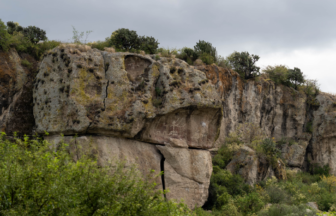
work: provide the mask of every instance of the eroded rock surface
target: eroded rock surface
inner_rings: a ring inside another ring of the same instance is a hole
[[[75,133],[82,134],[91,133],[132,138],[142,130],[147,120],[151,121],[157,116],[168,114],[184,108],[194,107],[197,109],[184,117],[183,123],[198,129],[197,134],[202,129],[205,133],[210,131],[210,135],[200,138],[191,138],[186,142],[193,146],[197,147],[201,145],[212,146],[216,138],[217,128],[221,125],[217,120],[221,114],[220,97],[214,84],[210,83],[203,72],[193,69],[186,62],[176,59],[169,59],[163,58],[157,62],[147,56],[125,53],[109,53],[92,49],[82,52],[66,48],[56,48],[47,55],[41,63],[40,71],[37,77],[34,94],[35,101],[34,110],[38,134],[47,131],[52,134],[61,133],[70,135]],[[161,131],[168,134],[173,133],[172,139],[179,139],[180,135],[176,133],[176,120],[165,122],[167,127]],[[153,142],[162,143],[162,139],[157,140],[149,135],[140,136]],[[214,114],[202,113],[201,108],[213,109]],[[157,117],[154,122],[160,122],[163,118]],[[187,137],[184,130],[182,136]],[[164,137],[164,141],[168,141],[168,137]],[[206,144],[199,144],[205,140]],[[186,118],[191,118],[187,123]]]
[[[83,153],[90,154],[96,156],[98,160],[98,164],[101,166],[112,165],[124,162],[126,167],[130,167],[136,165],[141,172],[144,178],[147,178],[153,169],[154,171],[151,175],[152,177],[157,176],[155,179],[159,189],[162,189],[161,177],[159,175],[161,171],[161,163],[162,157],[161,155],[154,145],[149,144],[137,141],[120,138],[100,136],[81,136],[77,137],[73,136],[68,136],[62,137],[58,135],[44,137],[51,143],[57,144],[62,140],[69,145],[70,151],[73,156],[74,160],[78,159]]]
[[[331,174],[336,175],[336,112],[336,97],[329,94],[322,93],[316,98],[320,106],[313,112],[313,120],[314,121],[310,122],[313,136],[311,141],[312,145],[312,149],[308,156],[309,161],[318,165],[321,167],[328,165],[330,169]]]
[[[32,93],[33,89],[33,74],[37,69],[37,63],[31,56],[22,54],[21,57],[13,48],[8,52],[0,52],[0,129],[8,135],[12,136],[15,131],[18,135],[31,134],[35,123],[32,106],[33,104],[33,97]],[[29,60],[31,63],[31,68],[28,68],[21,65],[23,59]]]
[[[179,200],[183,199],[190,208],[194,208],[196,206],[202,206],[208,198],[208,192],[212,170],[212,165],[211,156],[209,151],[180,148],[164,146],[157,146],[157,147],[163,155],[165,159],[164,164],[164,172],[165,188],[171,192],[166,195],[168,199],[172,199]]]

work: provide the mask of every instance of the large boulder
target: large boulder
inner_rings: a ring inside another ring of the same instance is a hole
[[[165,159],[164,164],[164,180],[165,188],[171,191],[166,195],[168,199],[184,200],[188,207],[193,208],[196,206],[202,206],[208,198],[208,192],[212,170],[212,165],[211,156],[209,151],[190,149],[169,147],[167,146],[157,146]]]
[[[65,136],[54,135],[50,136],[46,136],[45,139],[57,146],[58,143],[62,141],[68,143],[70,151],[75,161],[83,154],[90,154],[96,157],[100,166],[113,165],[117,163],[124,162],[126,167],[130,167],[134,165],[140,170],[144,179],[147,179],[149,174],[152,173],[152,177],[157,176],[154,180],[156,181],[158,189],[166,189],[169,191],[166,195],[167,199],[183,200],[191,208],[203,205],[207,199],[211,173],[212,173],[212,166],[211,157],[209,151],[170,147],[155,145],[128,139],[102,136]],[[159,175],[162,170],[164,173],[161,179]]]
[[[249,147],[244,145],[238,150],[237,150],[229,164],[225,167],[233,174],[238,174],[243,177],[246,183],[250,185],[253,185],[259,181],[264,180],[273,176],[275,176],[280,179],[286,179],[285,167],[282,161],[278,159],[277,164],[272,165],[266,155],[258,155],[254,150]]]
[[[51,134],[57,134],[62,133],[67,135],[92,133],[102,135],[126,137],[133,138],[137,135],[139,139],[155,143],[175,145],[179,146],[201,148],[211,148],[218,137],[221,115],[221,96],[216,90],[216,86],[208,81],[204,72],[194,69],[182,60],[162,58],[157,62],[148,56],[128,53],[110,53],[88,48],[74,47],[56,47],[46,55],[42,61],[34,90],[34,113],[37,127],[36,132],[41,133],[47,131]]]

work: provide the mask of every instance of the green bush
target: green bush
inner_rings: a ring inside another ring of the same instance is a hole
[[[33,65],[28,61],[29,60],[24,59],[22,60],[21,61],[21,65],[26,67],[29,68]]]
[[[320,166],[319,164],[313,163],[311,165],[310,163],[310,168],[311,174],[321,176],[329,176],[330,174],[330,169],[329,165]]]
[[[267,188],[266,191],[269,197],[270,201],[270,203],[274,204],[283,203],[290,203],[290,197],[287,193],[287,192],[280,188],[276,186],[271,186]]]
[[[192,65],[195,60],[199,57],[199,54],[194,51],[193,49],[187,47],[183,47],[185,48],[182,48],[180,52],[177,56],[177,58],[181,59],[185,61],[190,65]]]
[[[154,37],[142,36],[143,37],[139,37],[140,43],[140,50],[142,50],[146,52],[148,54],[155,54],[157,51],[159,43]]]
[[[335,204],[336,204],[336,194],[327,192],[327,190],[322,190],[319,195],[318,197],[317,195],[317,199],[316,201],[319,208],[319,210],[325,211],[329,211],[332,205]]]
[[[259,74],[260,67],[258,67],[254,64],[258,61],[260,57],[257,55],[252,54],[251,56],[248,52],[238,52],[236,51],[226,58],[227,59],[234,70],[239,73],[242,78],[247,79],[252,78]]]
[[[288,67],[287,67],[283,65],[278,65],[274,66],[268,66],[264,69],[263,70],[264,73],[268,74],[269,78],[276,84],[282,84],[287,86],[291,86],[291,84],[288,79]]]
[[[235,203],[239,211],[240,212],[244,215],[250,215],[259,211],[263,208],[265,204],[262,198],[259,193],[253,192],[251,193],[250,193],[245,196],[240,196],[236,198]]]
[[[288,72],[288,76],[287,76],[289,81],[293,84],[294,88],[297,90],[298,86],[305,82],[303,74],[299,68],[294,67],[294,69],[289,69]]]
[[[312,212],[307,212],[308,207],[307,206],[307,205],[302,204],[297,206],[284,204],[279,204],[277,205],[272,205],[270,208],[263,211],[258,214],[260,216],[315,216],[316,214],[317,213],[313,210],[310,211]]]
[[[10,42],[10,35],[7,31],[7,26],[3,23],[1,19],[0,20],[0,49],[4,51],[7,51],[9,48],[10,44],[9,40]]]
[[[215,61],[215,59],[210,54],[206,53],[201,53],[199,57],[202,61],[203,62],[208,65],[210,65],[214,63]]]
[[[199,55],[203,55],[203,58],[210,62],[212,61],[213,62],[208,64],[211,64],[214,62],[217,62],[217,52],[215,47],[213,47],[211,43],[201,40],[199,40],[194,47],[194,52],[195,52]],[[203,62],[204,62],[202,58],[201,58]]]
[[[271,139],[269,138],[267,138],[263,140],[261,144],[261,147],[265,155],[278,158],[281,156],[281,152],[277,147],[276,143]]]
[[[8,26],[7,30],[9,34],[13,35],[14,32],[23,32],[24,27],[23,29],[23,27],[19,25],[19,23],[11,21],[8,21],[7,24],[7,28]]]
[[[240,175],[235,175],[231,174],[229,170],[224,170],[217,166],[214,166],[210,184],[208,201],[205,205],[205,209],[213,209],[211,208],[220,209],[223,205],[227,204],[231,196],[243,195],[251,191],[250,186],[244,183],[244,181]]]
[[[25,37],[29,40],[30,40],[31,43],[36,44],[40,41],[44,41],[47,40],[46,33],[45,31],[35,26],[29,26],[25,28],[23,28],[23,33]]]
[[[191,215],[190,211],[185,205],[172,202],[165,202],[162,197],[162,194],[154,189],[155,185],[152,181],[143,181],[138,175],[136,167],[125,169],[123,163],[115,166],[98,167],[96,161],[88,156],[84,155],[74,163],[71,156],[68,152],[68,148],[66,144],[62,143],[57,146],[57,152],[54,146],[45,141],[34,140],[30,141],[25,136],[24,141],[17,139],[13,142],[6,140],[1,135],[0,142],[0,215],[170,215]]]
[[[140,45],[140,41],[137,33],[136,32],[128,29],[122,28],[113,32],[110,39],[110,44],[116,48],[116,49],[130,51],[128,50],[135,49],[139,49]]]

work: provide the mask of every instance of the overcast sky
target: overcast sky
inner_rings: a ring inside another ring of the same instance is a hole
[[[177,0],[39,0],[0,0],[0,18],[3,22],[12,21],[18,22],[23,27],[34,25],[46,30],[48,39],[52,40],[71,41],[73,25],[80,32],[90,30],[94,31],[89,35],[88,41],[102,40],[110,36],[112,32],[120,28],[126,28],[137,31],[139,35],[152,36],[159,40],[161,47],[172,48],[193,47],[199,39],[211,42],[217,49],[219,55],[226,56],[235,51],[247,51],[253,54],[257,54],[261,57],[258,63],[259,66],[264,67],[268,65],[283,64],[292,68],[298,67],[311,79],[317,79],[321,85],[321,89],[326,92],[336,93],[336,75],[335,71],[336,55],[336,0],[330,0]]]

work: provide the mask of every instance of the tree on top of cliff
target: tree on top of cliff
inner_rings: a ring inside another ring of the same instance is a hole
[[[293,84],[295,89],[297,90],[298,85],[303,84],[305,80],[303,74],[299,68],[295,67],[293,68],[295,69],[289,69],[288,72],[288,80]]]
[[[123,28],[122,28],[113,32],[110,39],[111,45],[115,46],[115,48],[130,51],[128,50],[134,49],[138,49],[140,46],[140,41],[138,35],[135,31]]]
[[[14,32],[21,32],[23,31],[23,27],[19,25],[19,23],[11,21],[8,21],[7,24],[7,30],[9,34],[13,35]]]
[[[140,49],[144,51],[149,54],[155,54],[158,48],[159,43],[158,40],[153,37],[145,36],[141,36],[139,37],[140,43]]]
[[[138,36],[137,32],[135,31],[124,28],[122,28],[113,32],[111,36],[109,41],[112,46],[119,50],[127,50],[125,51],[137,50],[141,49],[142,50],[149,54],[153,54],[157,52],[158,47],[159,43],[154,37],[142,36]]]
[[[228,55],[228,60],[234,70],[240,74],[240,76],[246,79],[252,78],[259,74],[260,68],[255,65],[255,63],[261,58],[257,55],[252,54],[251,56],[248,52],[238,52],[236,51],[229,56]]]
[[[6,51],[8,50],[9,46],[9,42],[10,36],[8,32],[7,33],[7,28],[5,24],[3,23],[1,19],[0,20],[0,49]]]
[[[194,51],[200,56],[203,56],[203,58],[210,58],[207,56],[210,55],[213,59],[213,62],[216,62],[217,60],[217,53],[216,48],[212,46],[212,44],[203,40],[199,40],[194,47]],[[205,61],[201,58],[203,62]],[[207,53],[208,55],[206,55]]]
[[[43,41],[47,40],[46,33],[45,31],[35,26],[29,26],[23,29],[24,36],[30,40],[33,44],[37,44],[39,41]]]

